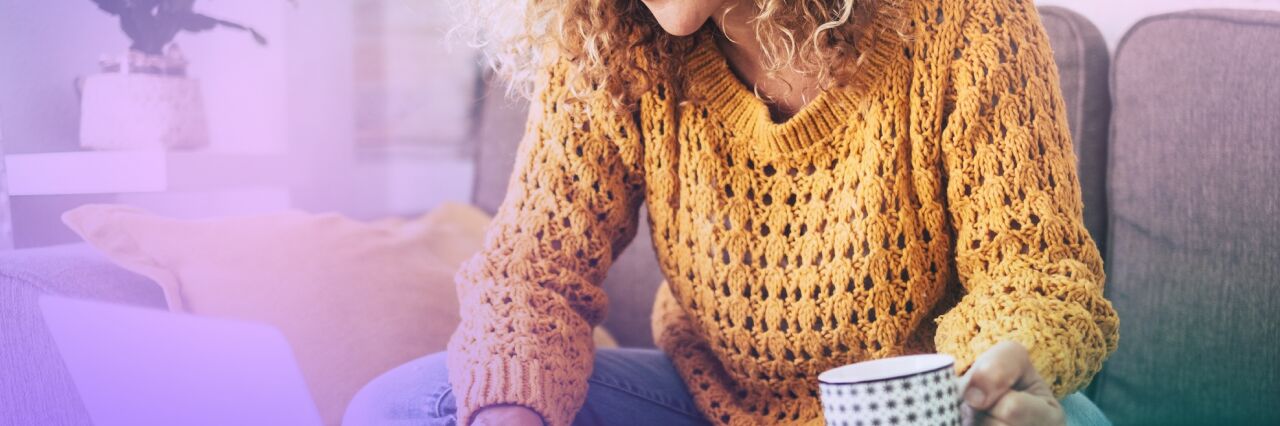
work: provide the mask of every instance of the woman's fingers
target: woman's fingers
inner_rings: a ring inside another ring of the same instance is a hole
[[[985,415],[1011,425],[1052,424],[1050,425],[1062,424],[1061,411],[1058,402],[1051,397],[1046,397],[1020,391],[1009,391]]]
[[[1036,372],[1026,348],[1016,342],[1006,341],[994,346],[979,356],[967,373],[964,396],[966,403],[975,409],[974,425],[1063,425],[1064,413],[1048,386]]]
[[[973,426],[1014,426],[998,418],[985,414],[979,413],[974,419]]]
[[[964,395],[965,401],[977,411],[989,411],[1006,392],[1030,385],[1038,381],[1039,377],[1031,363],[1027,350],[1020,343],[1005,341],[997,344],[979,356],[968,372],[970,376]]]

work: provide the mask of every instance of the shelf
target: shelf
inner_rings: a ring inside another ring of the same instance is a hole
[[[290,186],[299,174],[286,156],[279,154],[242,154],[207,152],[121,151],[85,151],[71,152],[5,155],[4,159],[10,196],[135,193],[218,190],[253,187]]]

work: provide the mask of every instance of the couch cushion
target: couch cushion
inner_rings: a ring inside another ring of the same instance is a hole
[[[86,245],[70,245],[16,251],[0,252],[0,348],[7,348],[0,351],[0,424],[59,425],[89,425],[90,421],[52,338],[48,333],[37,303],[39,295],[50,294],[159,308],[165,307],[161,288],[151,280],[118,267]]]
[[[1280,362],[1280,221],[1280,81],[1280,13],[1256,11],[1199,10],[1151,17],[1137,24],[1120,44],[1114,63],[1114,110],[1108,186],[1111,198],[1108,294],[1122,318],[1120,347],[1105,366],[1096,389],[1096,402],[1119,424],[1273,424],[1280,421]]]
[[[639,226],[635,239],[614,262],[603,286],[610,299],[609,314],[603,325],[616,339],[619,345],[631,347],[653,347],[650,319],[650,314],[657,289],[663,279],[652,243],[647,216],[642,212]],[[473,202],[491,214],[495,212],[503,200],[514,165],[516,150],[524,131],[528,108],[527,102],[507,97],[501,82],[491,77],[480,109],[476,172],[473,193]]]
[[[1060,72],[1060,85],[1066,106],[1070,129],[1077,157],[1086,226],[1101,250],[1105,252],[1106,220],[1107,214],[1105,180],[1107,146],[1111,109],[1108,79],[1110,60],[1107,44],[1097,27],[1080,14],[1061,7],[1046,6],[1039,9]]]

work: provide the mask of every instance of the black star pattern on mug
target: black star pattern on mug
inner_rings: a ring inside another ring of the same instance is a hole
[[[822,406],[831,425],[892,426],[920,425],[941,426],[957,424],[960,414],[958,410],[962,403],[955,381],[955,373],[951,367],[911,376],[864,383],[840,385],[821,383]]]

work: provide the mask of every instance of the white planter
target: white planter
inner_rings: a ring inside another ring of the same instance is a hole
[[[86,149],[111,150],[193,149],[208,145],[208,131],[199,81],[182,77],[140,74],[106,73],[91,76],[83,80],[81,107],[80,145]]]

